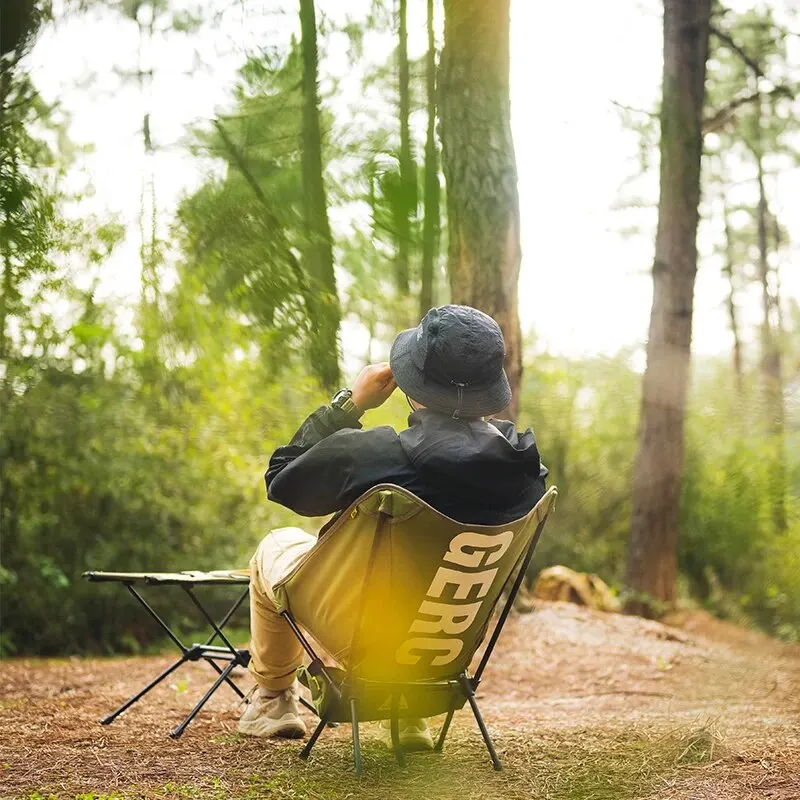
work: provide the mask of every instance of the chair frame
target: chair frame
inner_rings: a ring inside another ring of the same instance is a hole
[[[500,771],[503,767],[477,702],[476,691],[519,591],[552,507],[539,522],[527,548],[519,557],[506,582],[512,584],[474,675],[470,675],[466,668],[454,678],[431,683],[413,682],[398,682],[382,685],[391,695],[390,718],[392,743],[396,759],[402,768],[407,763],[399,741],[400,698],[404,690],[419,689],[423,686],[440,689],[445,686],[460,692],[469,704],[478,726],[495,770]],[[316,677],[321,677],[338,699],[347,699],[350,707],[355,775],[359,777],[363,774],[360,742],[357,691],[359,679],[351,666],[340,684],[335,680],[303,632],[289,609],[284,609],[281,614],[311,660],[308,671]],[[390,515],[380,511],[375,529],[372,552],[365,576],[359,615],[356,621],[350,654],[356,651],[367,592],[371,579],[377,542]],[[331,722],[323,715],[308,741],[300,753],[300,759],[307,760],[321,734]],[[453,703],[439,732],[434,750],[441,753],[458,703]],[[318,717],[316,708],[311,708]],[[554,486],[550,491],[557,493]],[[351,665],[356,660],[351,657]]]

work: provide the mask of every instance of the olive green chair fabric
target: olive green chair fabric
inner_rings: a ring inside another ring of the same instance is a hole
[[[553,486],[530,513],[521,519],[497,526],[469,525],[450,519],[399,486],[379,485],[368,491],[337,518],[321,535],[318,543],[284,580],[274,587],[278,605],[313,659],[311,665],[302,671],[301,680],[310,687],[322,723],[306,749],[306,756],[326,722],[353,722],[356,751],[358,721],[432,716],[447,712],[446,728],[454,711],[470,701],[497,768],[499,764],[474,702],[474,692],[521,581],[558,492]],[[490,630],[491,618],[501,596],[506,602],[474,676],[468,673],[473,657]],[[303,634],[306,630],[329,656],[322,660]]]

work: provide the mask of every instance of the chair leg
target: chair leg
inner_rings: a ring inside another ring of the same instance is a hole
[[[444,743],[446,737],[455,712],[455,710],[451,708],[448,712],[437,740],[435,747],[435,752],[442,752]]]
[[[399,734],[399,711],[397,705],[397,698],[394,696],[392,704],[390,724],[391,732],[391,736],[394,752],[398,763],[400,767],[406,767],[406,758],[401,746]]]
[[[351,718],[354,754],[355,776],[361,778],[362,768],[359,732],[359,723],[357,711],[357,703],[355,698],[351,698],[350,702],[351,710]]]
[[[502,766],[490,735],[477,704],[472,687],[469,682],[466,676],[462,676],[459,681],[470,705],[493,763],[494,768],[497,772],[502,770]]]
[[[327,720],[323,717],[320,721],[309,740],[300,753],[300,758],[303,760],[307,760],[316,742],[327,724]]]

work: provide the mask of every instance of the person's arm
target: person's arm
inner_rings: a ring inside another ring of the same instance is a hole
[[[271,456],[265,477],[268,493],[271,485],[277,476],[290,464],[320,442],[338,431],[346,429],[354,429],[359,430],[363,427],[355,417],[330,406],[321,406],[308,417],[300,426],[288,444],[278,447]]]
[[[268,496],[270,500],[277,502],[303,516],[324,516],[344,509],[374,484],[376,475],[390,476],[396,461],[397,434],[389,426],[369,430],[341,429],[296,456],[282,456],[280,466],[273,463],[280,452],[289,448],[282,448],[273,456],[267,476]]]
[[[265,477],[269,498],[303,515],[317,516],[333,512],[346,505],[342,498],[350,472],[349,465],[360,461],[369,463],[375,437],[367,435],[374,432],[360,432],[361,426],[356,417],[329,406],[323,406],[309,416],[303,423],[287,445],[277,448],[271,458]],[[362,412],[380,406],[391,394],[396,386],[388,364],[365,366],[353,385],[351,399]]]

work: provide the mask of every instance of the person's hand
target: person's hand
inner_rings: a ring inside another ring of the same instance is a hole
[[[357,377],[352,387],[352,401],[362,411],[379,407],[385,402],[395,389],[396,385],[389,364],[385,362],[366,366]]]

